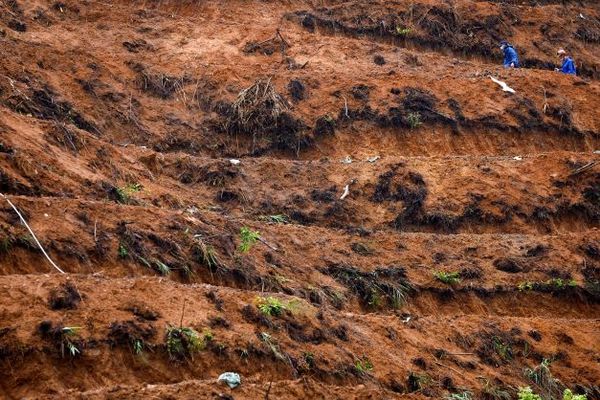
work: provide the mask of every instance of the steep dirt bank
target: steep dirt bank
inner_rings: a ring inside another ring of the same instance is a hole
[[[351,2],[175,1],[63,2],[0,0],[0,192],[17,205],[43,245],[66,274],[54,270],[8,203],[0,197],[0,397],[108,399],[135,398],[270,398],[444,398],[453,394],[480,399],[514,399],[519,387],[530,386],[546,399],[558,399],[564,387],[600,399],[600,165],[599,60],[600,9],[594,1],[383,1]],[[497,44],[503,38],[516,44],[526,69],[502,70]],[[582,73],[576,78],[554,72],[558,46],[572,50]],[[215,380],[224,371],[240,372],[243,386],[230,390]],[[535,379],[541,370],[559,380],[548,386]],[[491,77],[505,81],[516,93],[503,92]],[[183,332],[198,332],[196,343]]]

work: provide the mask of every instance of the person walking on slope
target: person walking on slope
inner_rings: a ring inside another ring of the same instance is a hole
[[[518,55],[516,51],[513,46],[506,41],[502,41],[500,44],[500,48],[504,54],[504,59],[503,64],[504,68],[520,68]]]
[[[558,72],[559,71],[565,74],[577,75],[576,74],[576,68],[574,60],[570,57],[564,49],[559,49],[557,52],[557,56],[561,58],[562,58],[562,65],[560,69],[558,68],[554,69]]]

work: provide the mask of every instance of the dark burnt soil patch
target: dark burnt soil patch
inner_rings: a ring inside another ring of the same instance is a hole
[[[549,100],[544,110],[538,109],[534,101],[526,97],[514,96],[511,100],[511,104],[507,109],[508,119],[492,116],[472,118],[466,118],[463,113],[460,104],[456,99],[450,98],[442,103],[439,99],[426,89],[415,87],[403,87],[390,90],[396,97],[397,105],[388,108],[387,112],[373,109],[365,100],[360,108],[341,108],[336,123],[347,124],[353,121],[368,121],[385,128],[393,128],[403,130],[416,130],[423,125],[439,125],[449,127],[454,134],[460,134],[460,128],[465,128],[470,131],[478,129],[491,129],[505,132],[526,133],[532,130],[541,130],[572,135],[580,137],[588,134],[597,135],[593,132],[583,132],[574,123],[572,106],[563,98],[557,98]],[[452,116],[441,110],[444,103],[451,112]]]
[[[156,335],[156,329],[150,324],[144,324],[130,320],[128,321],[114,322],[110,324],[108,337],[111,345],[114,346],[127,346],[138,352],[146,345],[149,340],[153,339]]]
[[[403,210],[391,224],[397,229],[404,230],[427,227],[444,232],[453,232],[466,224],[494,225],[501,226],[516,218],[538,223],[549,227],[553,219],[574,218],[594,224],[600,220],[600,174],[592,175],[585,179],[573,180],[559,184],[555,193],[542,200],[542,204],[536,205],[529,211],[523,210],[520,205],[514,205],[476,193],[467,193],[466,201],[462,208],[462,212],[452,214],[441,211],[427,209],[426,202],[429,194],[425,180],[420,174],[407,170],[402,164],[390,165],[388,171],[380,175],[374,188],[370,200],[377,203],[398,202],[403,203]],[[519,272],[517,266],[504,263],[495,267],[506,272]]]
[[[12,110],[20,114],[31,115],[36,118],[55,121],[64,124],[72,124],[78,128],[94,134],[99,134],[100,132],[96,126],[75,109],[71,103],[60,99],[54,90],[46,84],[39,85],[27,79],[26,83],[12,81],[14,86],[3,88],[5,90],[0,90],[0,94],[7,93],[7,96],[2,96],[2,102]]]
[[[455,338],[455,342],[463,349],[469,351],[475,350],[475,354],[486,364],[491,366],[498,367],[504,364],[508,364],[519,358],[528,357],[533,350],[533,345],[521,337],[522,333],[518,328],[514,328],[508,331],[504,331],[494,326],[490,326],[480,331],[468,336],[459,335]]]
[[[69,281],[63,284],[58,287],[51,290],[48,302],[51,309],[55,310],[64,309],[73,309],[77,308],[82,299],[82,297],[78,289],[73,283]]]
[[[235,166],[228,161],[224,160],[213,161],[207,164],[201,165],[197,165],[192,162],[185,159],[179,159],[171,168],[169,175],[187,185],[193,185],[198,183],[202,183],[212,187],[223,187],[233,182],[237,176],[241,176],[241,172],[239,168]]]
[[[22,359],[32,350],[21,343],[16,334],[17,329],[9,326],[0,327],[0,362],[7,361],[13,359]]]
[[[584,287],[587,292],[596,302],[600,302],[600,266],[591,264],[585,266],[582,270],[582,274],[584,278]]]
[[[147,321],[156,321],[161,317],[160,313],[155,311],[146,305],[142,303],[133,303],[124,308],[127,311],[129,311],[139,319]]]
[[[413,288],[406,276],[406,270],[401,267],[381,267],[371,272],[363,272],[354,267],[345,265],[331,265],[320,270],[321,272],[332,277],[337,281],[342,284],[358,297],[360,304],[367,309],[376,309],[386,306],[390,308],[400,308],[408,299],[409,295],[413,292]]]

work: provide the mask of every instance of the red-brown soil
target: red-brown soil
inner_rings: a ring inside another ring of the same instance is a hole
[[[471,391],[473,399],[515,399],[519,387],[528,386],[548,399],[562,398],[533,381],[526,372],[547,360],[557,386],[600,400],[600,13],[597,1],[281,1],[91,1],[0,0],[0,192],[17,205],[44,247],[66,274],[53,269],[9,204],[0,197],[0,398],[147,399],[257,399],[442,398]],[[279,99],[254,112],[262,121],[250,128],[234,118],[239,93],[260,80],[280,95],[283,114],[269,114]],[[204,336],[202,349],[192,355],[172,356],[166,336],[169,327],[191,327]],[[503,70],[497,42],[505,38],[517,46],[526,69]],[[572,50],[580,70],[579,78],[555,73],[557,47]],[[289,308],[278,315],[263,315],[256,305],[267,296],[276,298]],[[240,372],[243,384],[233,391],[215,380],[224,371]],[[259,232],[261,239],[246,252],[240,250],[242,227]],[[444,283],[434,273],[457,272],[460,282]],[[505,93],[489,76],[505,81],[516,93]],[[64,327],[77,327],[75,336],[66,335]]]

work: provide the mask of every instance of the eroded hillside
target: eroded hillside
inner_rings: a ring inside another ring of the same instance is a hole
[[[30,233],[4,198],[0,210],[0,397],[7,398],[79,398],[83,399],[186,398],[400,398],[511,399],[526,385],[547,399],[562,399],[563,389],[600,399],[600,117],[600,8],[595,1],[226,1],[89,1],[1,0],[0,5],[0,192],[16,205],[52,259],[67,273],[61,274],[49,264]],[[525,69],[503,70],[498,43],[505,38],[516,45]],[[580,73],[577,78],[554,72],[559,46],[574,53]],[[243,384],[233,391],[215,380],[224,371],[240,372]],[[506,82],[516,93],[504,92],[490,77]]]

